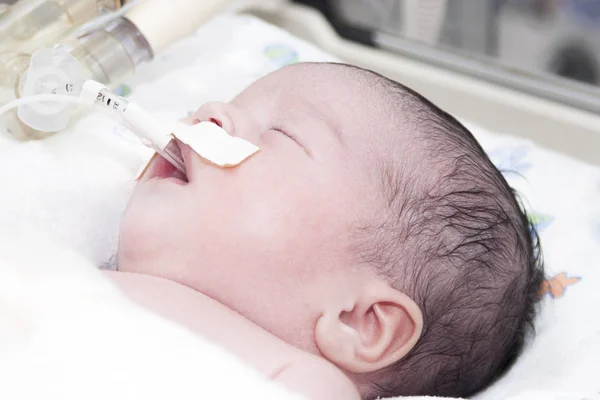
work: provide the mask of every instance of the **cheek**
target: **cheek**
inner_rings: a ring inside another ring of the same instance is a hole
[[[185,187],[152,186],[150,181],[136,188],[122,223],[120,246],[120,267],[129,260],[122,270],[151,273],[182,282],[205,292],[240,282],[242,286],[255,287],[262,282],[276,281],[286,285],[310,278],[311,273],[333,263],[328,261],[336,244],[333,240],[340,235],[339,217],[335,215],[335,193],[319,179],[320,174],[311,164],[270,159],[265,151],[264,157],[257,157],[232,170],[222,170],[212,167],[200,170],[197,181]],[[148,271],[149,266],[161,259],[165,262],[160,273]],[[230,279],[233,273],[237,277],[234,282]]]
[[[319,268],[324,248],[332,249],[331,238],[336,236],[337,227],[330,220],[333,216],[322,191],[311,182],[297,175],[284,177],[272,176],[271,185],[262,185],[254,187],[251,196],[244,196],[238,199],[237,207],[233,206],[227,220],[235,227],[235,231],[229,233],[228,238],[238,251],[234,256],[241,256],[240,263],[252,262],[254,271],[249,273],[263,272],[265,279],[273,279],[276,275],[294,280],[312,270]]]
[[[188,228],[193,233],[194,245],[193,254],[203,253],[197,262],[203,265],[217,265],[230,271],[239,269],[241,274],[255,274],[272,269],[272,265],[281,265],[287,258],[299,256],[306,248],[311,247],[309,241],[317,242],[317,238],[311,230],[319,223],[319,208],[316,204],[317,193],[305,171],[295,171],[293,167],[285,168],[269,168],[269,163],[257,158],[256,162],[248,162],[235,171],[217,171],[221,174],[206,173],[198,186],[194,188],[193,195],[195,206],[188,219],[196,225]]]

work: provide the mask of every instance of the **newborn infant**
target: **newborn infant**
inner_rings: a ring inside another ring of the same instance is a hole
[[[181,176],[163,159],[157,156],[137,184],[122,222],[118,272],[109,274],[132,299],[197,331],[236,353],[270,377],[311,398],[372,398],[403,395],[467,396],[485,387],[506,370],[518,355],[534,316],[537,292],[543,276],[536,236],[510,188],[467,129],[414,91],[375,73],[343,64],[299,64],[281,69],[257,81],[228,104],[212,103],[200,107],[191,122],[211,121],[262,149],[237,168],[221,169],[206,163],[187,146],[181,145],[188,177]]]

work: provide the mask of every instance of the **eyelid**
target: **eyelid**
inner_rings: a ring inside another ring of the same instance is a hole
[[[297,139],[297,137],[289,133],[285,130],[279,126],[274,126],[270,127],[270,130],[276,131],[286,136],[290,139],[294,141],[308,156],[312,158],[312,154],[304,144]]]
[[[276,126],[273,126],[269,129],[271,130],[279,132],[288,137],[302,147],[304,147],[298,140],[295,136],[290,134],[286,131],[284,130],[280,127]]]

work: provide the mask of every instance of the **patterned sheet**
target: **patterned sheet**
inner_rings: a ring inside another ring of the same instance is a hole
[[[492,133],[468,123],[497,167],[502,170],[509,183],[518,191],[540,236],[546,269],[547,279],[540,289],[540,294],[544,297],[542,310],[537,325],[536,337],[515,366],[501,381],[478,398],[503,398],[515,392],[536,389],[557,392],[581,392],[589,395],[600,392],[600,385],[597,380],[597,373],[600,362],[600,317],[594,306],[600,304],[600,293],[595,285],[600,283],[600,168],[588,165],[536,146],[532,142]]]

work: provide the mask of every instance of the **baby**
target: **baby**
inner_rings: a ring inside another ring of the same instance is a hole
[[[343,64],[299,64],[281,69],[255,82],[228,104],[212,103],[200,107],[191,122],[211,121],[259,146],[262,150],[235,169],[221,169],[207,164],[188,147],[181,145],[188,175],[183,177],[161,157],[155,158],[134,191],[122,223],[119,254],[119,272],[109,274],[132,299],[193,329],[236,353],[266,375],[311,398],[372,398],[402,395],[468,396],[485,387],[505,371],[519,354],[535,312],[536,295],[543,276],[536,236],[509,186],[465,127],[415,92],[376,73]]]

